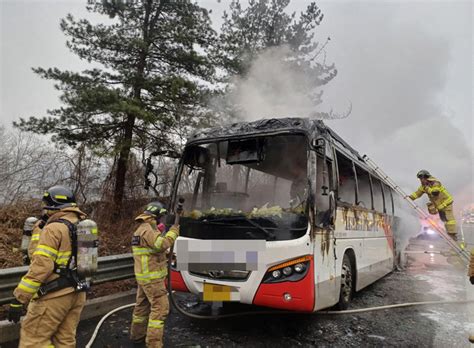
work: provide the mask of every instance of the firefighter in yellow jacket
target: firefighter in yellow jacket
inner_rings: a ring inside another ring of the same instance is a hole
[[[468,276],[471,284],[474,285],[474,247],[471,251],[470,261],[468,273]],[[474,343],[474,333],[472,333],[469,337],[469,341],[472,343]],[[471,318],[472,320],[472,317]]]
[[[446,230],[452,239],[457,240],[456,231],[456,222],[453,211],[453,199],[451,195],[441,183],[438,179],[434,178],[427,170],[421,170],[417,173],[417,177],[420,179],[421,185],[417,190],[408,197],[414,200],[420,197],[425,193],[428,195],[430,202],[428,205],[428,209],[431,214],[439,213],[440,218],[444,222]]]
[[[46,191],[43,198],[49,218],[44,228],[40,234],[38,244],[33,254],[32,261],[27,273],[21,280],[14,292],[15,299],[10,305],[8,320],[18,322],[22,313],[22,306],[28,305],[27,314],[21,324],[20,342],[18,347],[47,347],[51,346],[64,347],[75,347],[76,328],[86,299],[86,294],[74,280],[71,271],[71,265],[72,247],[69,224],[75,224],[86,216],[76,205],[75,198],[71,190],[62,186],[54,186]]]
[[[174,242],[179,234],[179,226],[173,226],[163,237],[157,227],[161,218],[167,211],[160,202],[152,202],[147,207],[135,220],[139,225],[132,238],[132,248],[134,260],[134,269],[138,286],[136,300],[136,305],[133,312],[131,330],[131,340],[137,343],[146,339],[146,347],[163,347],[163,334],[165,322],[169,309],[165,279],[167,275],[167,266],[166,251]]]

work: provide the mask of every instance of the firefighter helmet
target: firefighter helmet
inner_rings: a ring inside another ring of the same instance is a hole
[[[158,201],[155,201],[148,204],[144,212],[144,214],[151,215],[156,217],[160,217],[165,214],[167,213],[167,211],[165,207],[162,203]]]
[[[431,174],[426,170],[420,170],[417,174],[417,178],[427,178],[431,176]]]
[[[63,186],[57,185],[59,186],[54,186],[50,188],[44,193],[42,201],[47,205],[43,209],[50,210],[59,210],[68,207],[76,206],[76,199],[74,193],[68,188]]]

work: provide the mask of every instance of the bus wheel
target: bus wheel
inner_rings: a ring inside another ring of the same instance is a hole
[[[341,283],[339,301],[336,306],[337,309],[342,310],[347,309],[350,302],[352,298],[353,292],[353,274],[352,265],[349,256],[345,253],[342,264],[341,279]]]

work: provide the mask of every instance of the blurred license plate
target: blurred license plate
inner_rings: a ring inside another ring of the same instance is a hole
[[[203,292],[203,300],[210,302],[216,302],[233,301],[232,297],[233,289],[229,286],[212,284],[208,283],[204,283]]]

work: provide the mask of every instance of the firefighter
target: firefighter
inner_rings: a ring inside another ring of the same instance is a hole
[[[420,170],[417,174],[417,178],[419,178],[421,183],[420,187],[408,197],[413,200],[421,197],[425,192],[428,196],[430,201],[428,204],[428,209],[431,215],[439,213],[440,218],[444,222],[446,230],[449,235],[453,240],[457,240],[456,231],[456,221],[453,212],[453,199],[451,195],[441,183],[438,179],[434,178],[427,170]]]
[[[132,248],[134,260],[134,267],[135,275],[138,285],[136,300],[136,305],[133,312],[130,336],[134,343],[142,342],[146,338],[146,347],[163,347],[163,334],[165,322],[169,309],[165,279],[167,275],[167,266],[166,251],[174,242],[179,234],[179,226],[174,225],[163,236],[157,228],[161,219],[167,211],[161,202],[153,202],[148,205],[143,213],[136,217],[135,221],[139,224],[132,238]]]
[[[77,244],[74,249],[70,237],[72,225],[85,218],[85,214],[77,207],[74,195],[68,188],[61,186],[53,186],[44,193],[43,200],[48,217],[48,221],[39,236],[38,244],[32,256],[32,261],[27,273],[22,279],[14,291],[15,300],[10,304],[8,319],[14,322],[18,322],[22,313],[22,307],[28,305],[27,313],[21,325],[20,340],[19,347],[44,347],[48,346],[67,347],[74,347],[76,342],[76,330],[86,297],[73,273],[71,263],[76,257],[72,251],[77,249]]]
[[[474,247],[471,251],[470,261],[468,273],[468,276],[471,284],[474,285]],[[469,341],[472,343],[474,343],[474,333],[469,336]],[[472,290],[471,292],[467,292],[470,293],[472,296]],[[472,315],[473,315],[472,311],[471,314]],[[473,319],[472,316],[471,319]]]

